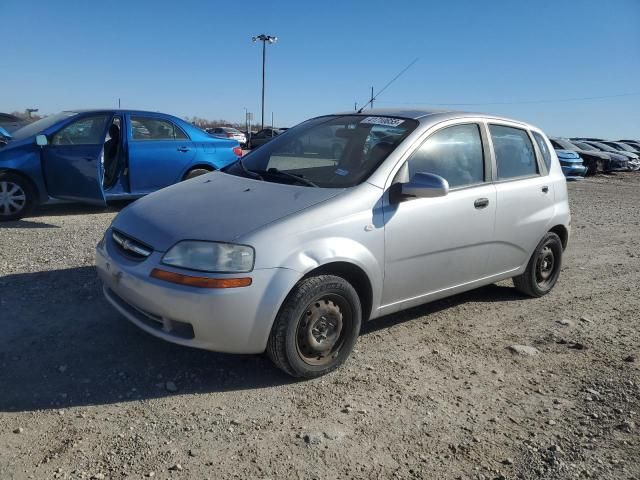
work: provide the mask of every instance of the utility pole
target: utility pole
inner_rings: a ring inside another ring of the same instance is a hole
[[[121,107],[121,100],[122,99],[118,98],[118,109],[122,108]]]
[[[357,102],[354,102],[354,111],[356,111],[356,113],[358,109],[357,106]]]
[[[264,128],[264,117],[265,95],[265,82],[266,48],[266,43],[273,44],[278,40],[277,37],[269,35],[262,34],[257,36],[252,37],[252,42],[262,41],[263,45],[262,54],[262,98],[261,105],[262,103],[261,122],[261,128]]]
[[[374,88],[372,85],[371,90],[371,97],[370,101],[371,109],[375,108],[374,107]]]

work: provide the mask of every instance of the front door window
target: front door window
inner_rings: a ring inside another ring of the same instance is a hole
[[[109,116],[105,114],[84,117],[71,123],[53,135],[51,142],[52,145],[98,145],[104,143],[104,133]]]

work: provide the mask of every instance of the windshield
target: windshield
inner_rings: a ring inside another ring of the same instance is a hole
[[[596,151],[598,150],[594,147],[588,144],[581,142],[574,142],[573,141],[574,145],[583,150],[592,151]]]
[[[598,142],[592,142],[592,146],[593,144],[595,147],[600,149],[604,151],[616,153],[618,151],[617,150],[606,144]]]
[[[223,170],[227,173],[263,179],[267,181],[331,188],[342,188],[354,186],[366,180],[373,172],[404,139],[416,128],[418,121],[408,119],[379,116],[353,115],[328,116],[312,119],[284,132],[242,158],[242,162],[237,162]]]
[[[623,143],[616,142],[615,144],[614,142],[615,147],[619,149],[620,150],[624,150],[624,151],[633,153],[636,151],[631,147]]]
[[[59,121],[72,116],[76,115],[76,112],[62,112],[57,114],[46,117],[25,126],[13,132],[12,136],[14,140],[21,140],[37,134],[50,127]]]

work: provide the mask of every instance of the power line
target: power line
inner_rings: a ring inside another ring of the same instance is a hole
[[[625,93],[609,95],[567,98],[550,100],[536,100],[514,101],[485,102],[467,103],[459,103],[453,102],[449,103],[419,102],[401,102],[379,101],[377,102],[386,104],[417,105],[446,106],[474,106],[497,105],[513,105],[536,104],[563,103],[585,101],[624,97],[635,96],[640,95],[640,92],[633,92],[631,93]]]

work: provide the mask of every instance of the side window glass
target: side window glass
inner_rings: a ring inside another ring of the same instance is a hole
[[[537,132],[533,132],[534,138],[543,157],[545,165],[546,165],[547,171],[550,169],[551,163],[551,155],[546,142],[544,138]]]
[[[105,140],[105,129],[109,116],[105,114],[86,117],[82,118],[71,123],[53,135],[51,143],[54,145],[96,145],[103,144]]]
[[[489,129],[491,134],[496,158],[497,172],[497,177],[501,180],[534,175],[539,173],[533,146],[527,132],[521,129],[499,125],[489,125]]]
[[[177,131],[180,131],[170,122],[165,120],[154,118],[135,116],[131,116],[132,140],[175,140]],[[183,132],[180,132],[181,137],[177,138],[186,138]]]
[[[189,140],[189,138],[186,134],[181,128],[176,125],[174,125],[175,139],[178,140],[183,140],[181,139]]]
[[[438,131],[429,137],[408,160],[409,179],[419,172],[436,174],[446,179],[451,188],[461,187],[484,182],[484,157],[479,126],[475,124],[467,124],[448,127]]]

